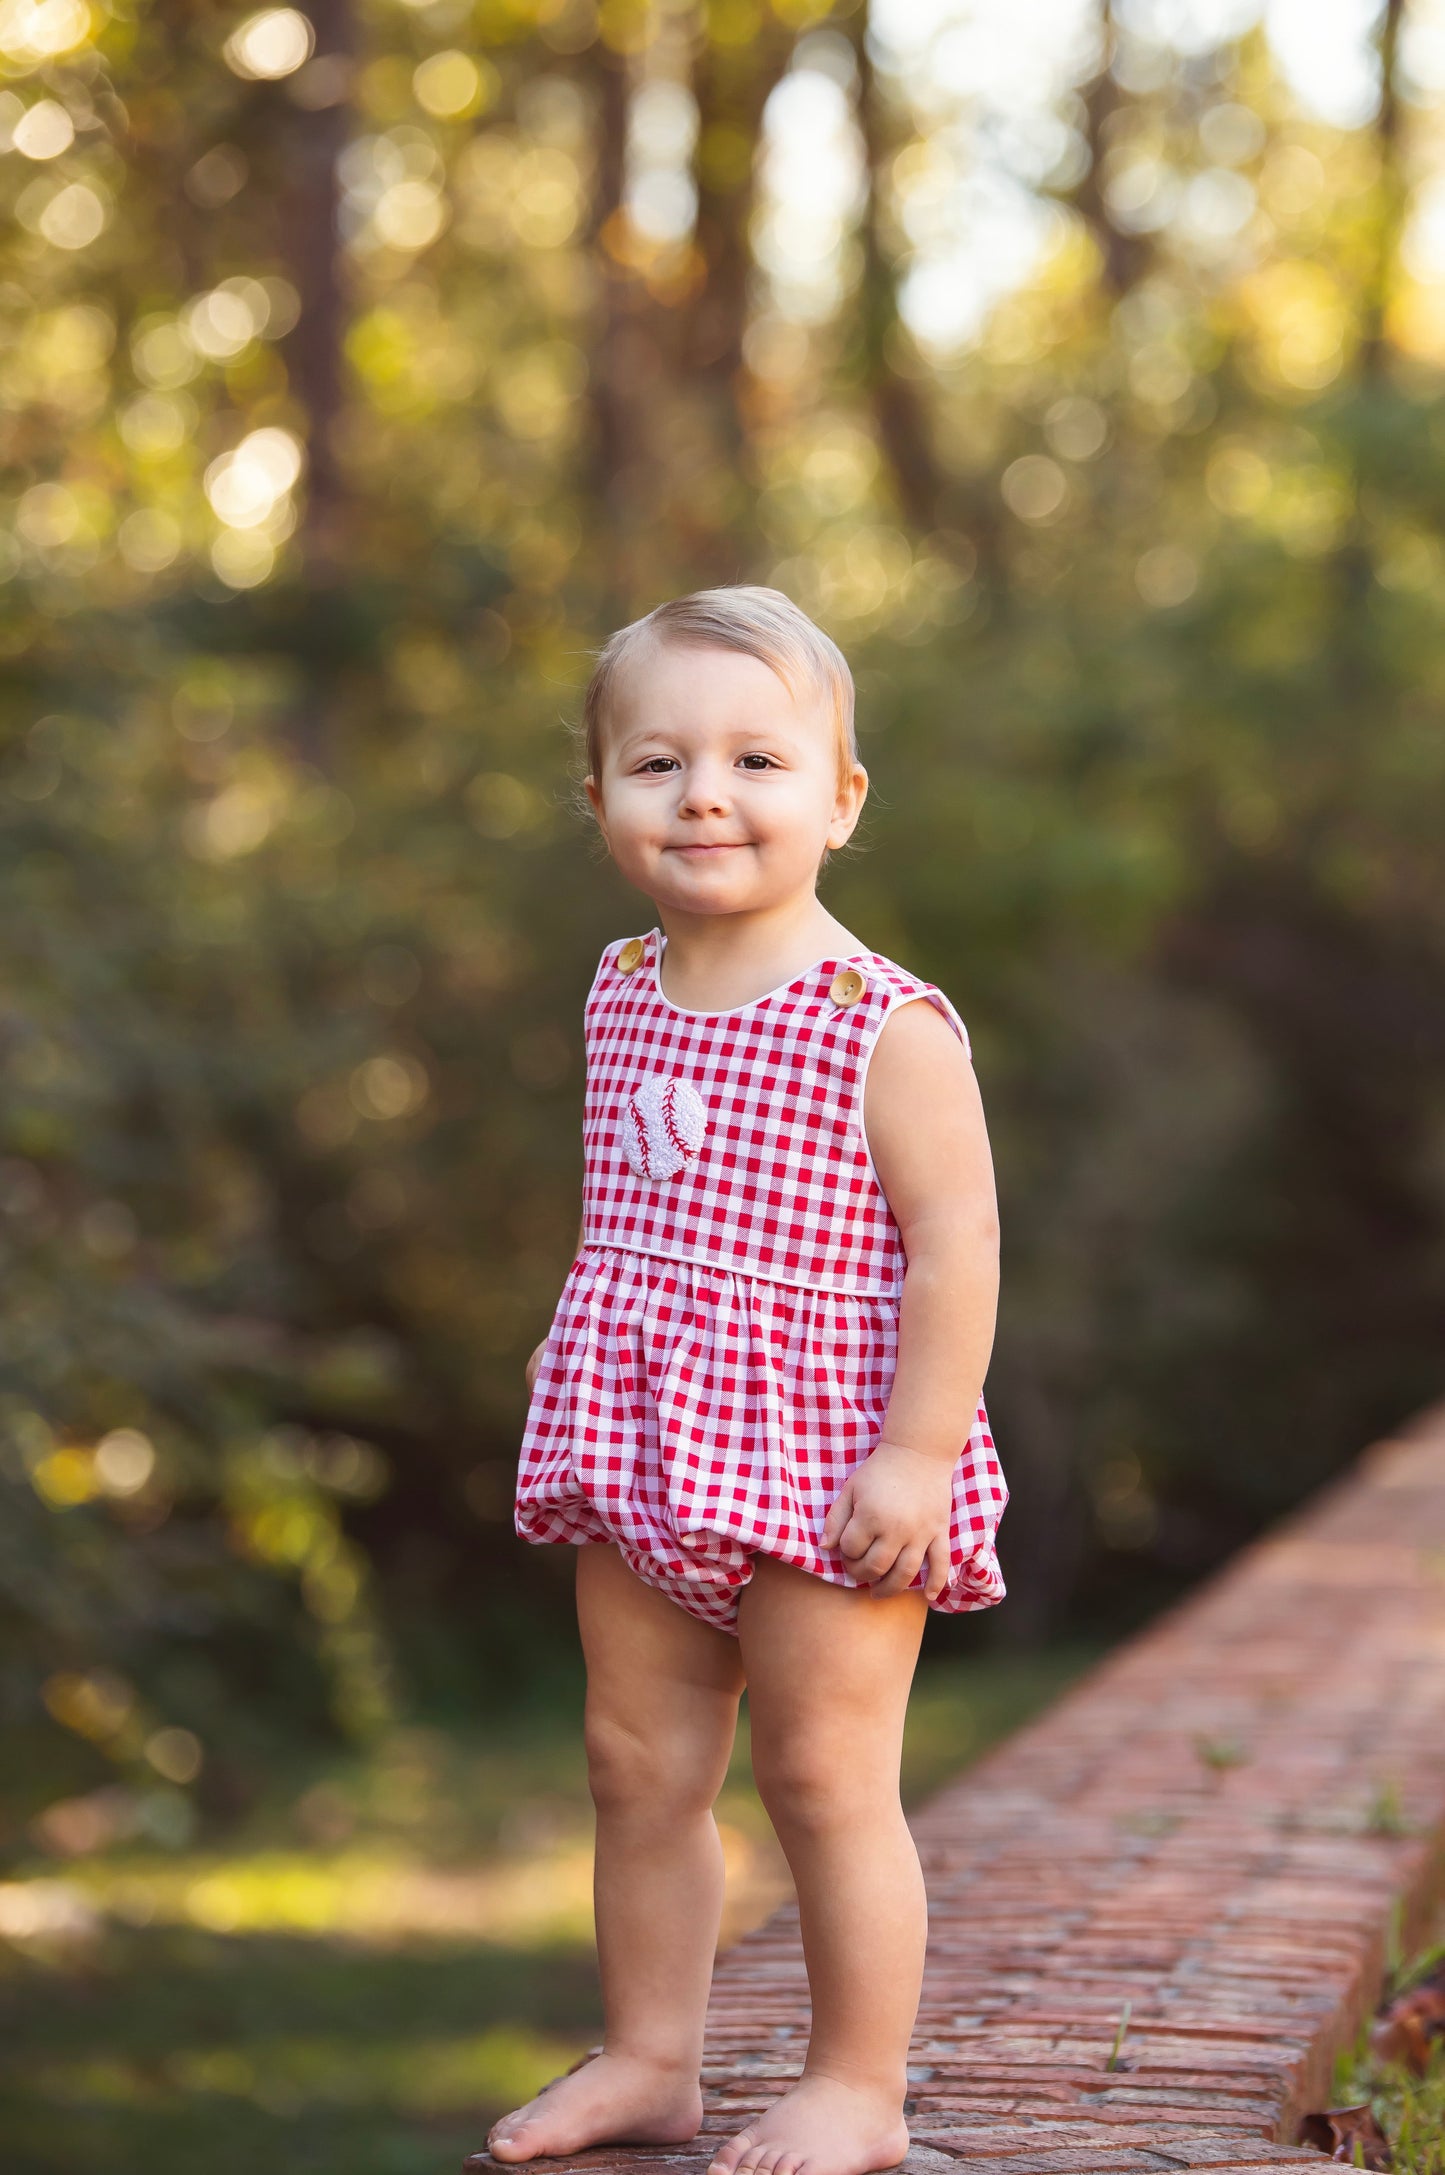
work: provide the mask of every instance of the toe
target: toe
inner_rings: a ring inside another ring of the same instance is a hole
[[[729,2140],[716,2152],[706,2175],[735,2175],[744,2155],[756,2143],[752,2133],[745,2130]]]
[[[525,2135],[529,2125],[518,2113],[504,2118],[488,2135],[487,2146],[495,2160],[520,2161],[530,2157]]]

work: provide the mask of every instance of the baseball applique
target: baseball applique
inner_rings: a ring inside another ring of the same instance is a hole
[[[629,1096],[622,1127],[623,1146],[628,1164],[637,1176],[658,1181],[676,1175],[696,1156],[707,1130],[707,1112],[701,1097],[688,1081],[656,1074],[646,1080]]]

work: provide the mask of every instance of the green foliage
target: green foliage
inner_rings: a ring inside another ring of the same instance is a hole
[[[1413,242],[1434,108],[1391,76],[1375,117],[1335,129],[1293,102],[1260,35],[1187,55],[1118,25],[1111,68],[1084,54],[1029,124],[1065,147],[1045,174],[1019,133],[1017,186],[1045,223],[1043,252],[967,334],[933,337],[907,305],[975,138],[884,63],[859,10],[708,8],[692,43],[648,44],[669,9],[328,10],[304,64],[259,74],[247,19],[56,4],[5,29],[0,298],[10,357],[0,398],[0,903],[8,945],[0,1138],[0,1696],[34,1784],[5,1844],[56,1805],[120,1801],[155,1835],[237,1817],[296,1738],[368,1743],[416,1711],[491,1711],[546,1694],[571,1655],[566,1552],[519,1550],[508,1515],[527,1355],[545,1328],[577,1229],[582,999],[604,939],[654,917],[615,881],[575,805],[574,722],[593,647],[662,596],[717,580],[771,580],[818,614],[853,660],[873,800],[825,889],[859,938],[941,982],[969,1022],[997,1150],[1007,1273],[989,1400],[1012,1486],[999,1640],[1136,1621],[1435,1391],[1445,1266],[1445,935],[1440,864],[1445,436],[1437,289]],[[842,99],[867,166],[826,262],[783,202],[768,98],[792,66]],[[656,175],[698,187],[696,227],[669,234],[630,189]],[[629,98],[653,69],[691,90],[696,142],[668,103]],[[933,1623],[936,1653],[980,1630]]]

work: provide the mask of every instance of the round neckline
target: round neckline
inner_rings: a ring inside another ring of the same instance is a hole
[[[719,1010],[700,1010],[678,1006],[661,988],[660,977],[661,960],[666,947],[666,936],[656,925],[650,934],[654,939],[650,967],[652,987],[660,1002],[670,1010],[683,1016],[707,1019],[722,1019],[749,1011],[807,980],[824,966],[849,960],[869,958],[874,955],[864,950],[857,950],[849,954],[825,954],[793,977],[743,1004]]]

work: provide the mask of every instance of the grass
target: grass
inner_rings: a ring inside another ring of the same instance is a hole
[[[400,1731],[371,1757],[296,1775],[218,1846],[117,1847],[66,1860],[35,1856],[0,1891],[0,2094],[7,2175],[252,2175],[259,2164],[297,2175],[451,2175],[499,2111],[525,2097],[595,2039],[599,2020],[590,1917],[590,1812],[577,1733],[570,1722],[513,1728],[485,1739],[425,1728]],[[903,1767],[911,1803],[1043,1705],[1095,1656],[1072,1650],[1041,1657],[932,1663],[919,1672]],[[729,1862],[730,1938],[788,1893],[786,1874],[748,1774],[745,1730],[718,1808]]]
[[[1358,2105],[1368,2100],[1393,2148],[1395,2175],[1445,2175],[1445,2041],[1436,2041],[1428,2071],[1421,2077],[1399,2064],[1383,2062],[1371,2051],[1368,2026],[1353,2049],[1337,2063],[1334,2081],[1335,2105]],[[1441,1941],[1391,1973],[1386,1999],[1393,1999],[1445,1961],[1445,1941]]]

